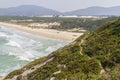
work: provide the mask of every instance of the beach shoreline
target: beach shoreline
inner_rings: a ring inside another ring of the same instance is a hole
[[[3,80],[5,77],[4,76],[0,76],[0,80]]]
[[[0,22],[0,26],[3,26],[11,28],[16,28],[14,29],[18,30],[29,33],[35,35],[39,36],[44,37],[50,38],[63,40],[68,41],[73,41],[80,36],[84,34],[82,33],[69,32],[65,31],[60,31],[52,29],[38,29],[30,28],[26,26],[23,26],[10,23]]]

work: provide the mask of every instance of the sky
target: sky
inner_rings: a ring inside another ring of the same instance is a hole
[[[75,10],[80,9],[81,9],[94,6],[108,7],[115,6],[120,6],[120,0],[0,0],[0,8],[5,8],[18,6],[23,5],[34,5],[41,6],[43,7],[52,9],[57,10],[62,12]]]

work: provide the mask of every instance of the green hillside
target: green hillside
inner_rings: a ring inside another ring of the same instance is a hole
[[[11,72],[6,78],[7,79],[11,78],[10,80],[52,80],[119,80],[120,78],[120,73],[119,75],[120,69],[120,19],[113,21],[103,25],[102,27],[95,31],[88,34],[88,33],[80,37],[75,41],[68,45],[55,51],[46,57],[38,59],[30,63],[24,67],[22,69]]]

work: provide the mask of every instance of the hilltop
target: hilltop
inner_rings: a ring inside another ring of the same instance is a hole
[[[7,75],[5,80],[47,80],[61,80],[65,79],[70,80],[85,80],[89,79],[91,80],[95,79],[100,80],[106,79],[107,80],[116,80],[120,79],[120,73],[119,75],[120,67],[120,25],[120,19],[113,21],[108,22],[110,23],[105,24],[95,31],[88,34],[89,33],[87,33],[68,45],[55,51],[46,57],[40,58],[30,63],[19,70],[14,71]]]
[[[61,13],[55,10],[50,9],[39,6],[31,5],[24,5],[20,6],[7,8],[0,8],[0,15],[3,16],[35,16],[48,15],[57,15],[61,14]]]

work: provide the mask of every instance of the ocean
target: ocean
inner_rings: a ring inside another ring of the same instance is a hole
[[[57,39],[48,38],[37,36],[31,34],[16,30],[16,29],[6,27],[2,26],[0,26],[0,76],[4,76],[6,75],[12,71],[18,69],[22,67],[31,61],[32,61],[40,57],[46,56],[47,55],[61,47],[62,47],[69,43],[69,42]]]

